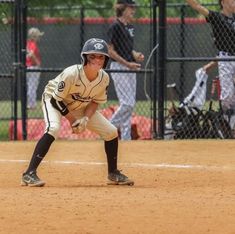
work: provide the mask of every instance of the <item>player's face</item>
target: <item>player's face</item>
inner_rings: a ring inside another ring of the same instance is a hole
[[[95,54],[95,53],[93,54],[88,54],[87,56],[88,64],[93,68],[97,70],[101,69],[101,67],[102,69],[105,61],[105,55],[99,54]]]
[[[222,0],[222,2],[221,2],[223,7],[223,11],[224,10],[230,13],[235,13],[235,0]]]
[[[134,17],[134,15],[136,11],[136,7],[134,6],[127,6],[123,13],[123,17],[124,17],[129,21],[131,21]]]

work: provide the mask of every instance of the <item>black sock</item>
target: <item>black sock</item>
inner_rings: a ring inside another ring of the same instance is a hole
[[[117,161],[118,145],[118,138],[116,138],[110,141],[105,141],[105,150],[107,157],[108,169],[108,173],[112,172],[117,169]]]
[[[29,166],[26,172],[27,173],[31,172],[32,171],[36,171],[37,168],[45,156],[49,149],[52,143],[55,139],[54,137],[47,133],[45,133],[38,142],[33,153]]]

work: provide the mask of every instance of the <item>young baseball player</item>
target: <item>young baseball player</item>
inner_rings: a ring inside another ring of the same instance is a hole
[[[212,28],[214,41],[216,46],[219,51],[218,57],[223,59],[226,58],[235,58],[235,11],[235,0],[218,0],[221,8],[221,12],[216,12],[209,10],[203,6],[196,0],[186,0],[187,3],[195,10],[206,17],[207,22],[209,22]],[[235,61],[219,61],[218,64],[219,76],[221,88],[221,93],[220,97],[223,109],[225,113],[228,112],[230,113],[235,111],[235,88],[234,84],[235,74]]]
[[[44,34],[44,32],[42,32],[37,28],[32,27],[28,31],[27,49],[26,64],[29,69],[38,69],[41,65],[41,56],[40,51],[38,45],[40,39]],[[39,83],[40,76],[40,72],[27,72],[26,76],[27,86],[27,108],[30,109],[34,109],[36,106],[37,90]]]
[[[116,16],[117,17],[110,27],[108,31],[109,45],[109,53],[112,60],[110,68],[114,70],[138,70],[141,66],[140,62],[144,61],[144,56],[142,53],[134,51],[134,28],[131,22],[134,16],[136,6],[134,0],[117,0],[117,3],[115,4]],[[121,131],[121,140],[131,140],[131,118],[133,110],[135,105],[136,99],[136,73],[112,73],[111,75],[119,102],[120,106],[111,118],[111,122]]]
[[[86,128],[99,134],[104,140],[105,151],[107,156],[108,170],[108,184],[127,185],[134,185],[133,181],[119,171],[117,168],[118,134],[116,127],[109,122],[106,118],[97,111],[99,104],[105,103],[107,99],[107,90],[109,83],[109,75],[103,70],[106,66],[109,59],[107,43],[104,40],[93,38],[87,41],[84,45],[81,54],[82,60],[82,64],[70,66],[66,69],[54,79],[49,81],[45,88],[42,98],[42,105],[46,126],[44,134],[38,142],[34,151],[28,168],[22,177],[22,185],[35,186],[44,186],[45,182],[40,179],[37,175],[36,170],[48,151],[51,145],[57,137],[60,128],[62,116],[65,116],[70,123],[73,132],[78,134],[85,130]]]

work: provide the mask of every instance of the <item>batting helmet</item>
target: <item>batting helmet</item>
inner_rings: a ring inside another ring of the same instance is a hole
[[[103,68],[105,68],[106,67],[110,56],[109,57],[108,51],[108,47],[107,43],[103,40],[98,38],[92,38],[88,40],[87,40],[84,45],[82,49],[81,56],[83,65],[86,65],[87,63],[87,54],[100,54],[105,55],[105,60]]]

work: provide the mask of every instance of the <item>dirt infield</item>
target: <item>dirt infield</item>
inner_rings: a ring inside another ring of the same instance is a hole
[[[235,143],[232,139],[227,141],[213,140],[204,141],[199,140],[195,141],[143,141],[121,142],[119,154],[119,167],[130,177],[135,180],[135,187],[106,186],[106,159],[104,155],[102,141],[56,141],[38,171],[38,175],[47,182],[44,188],[19,187],[21,175],[27,165],[36,142],[0,142],[0,233],[54,233],[68,234],[72,233],[91,234],[117,234],[121,233],[128,234],[189,234],[193,233],[198,234],[235,234]]]

